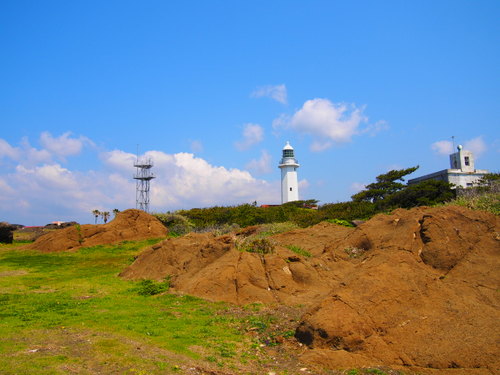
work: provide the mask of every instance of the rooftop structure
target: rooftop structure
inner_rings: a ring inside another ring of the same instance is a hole
[[[450,168],[422,176],[408,181],[409,185],[414,184],[433,179],[447,182],[459,187],[465,188],[472,187],[478,184],[478,182],[484,175],[490,172],[487,170],[483,170],[475,169],[475,164],[473,154],[471,151],[463,150],[463,146],[459,145],[456,152],[450,155]]]

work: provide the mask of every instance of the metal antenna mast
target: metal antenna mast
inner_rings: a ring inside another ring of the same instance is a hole
[[[147,158],[139,159],[138,155],[135,163],[133,164],[136,169],[136,173],[133,178],[136,179],[136,208],[144,211],[149,213],[149,207],[150,199],[149,195],[150,189],[150,181],[155,178],[151,170],[153,163],[151,158]]]

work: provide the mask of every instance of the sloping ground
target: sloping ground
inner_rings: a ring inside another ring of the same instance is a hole
[[[468,369],[472,373],[495,373],[500,366],[498,343],[500,336],[499,323],[500,250],[499,217],[482,212],[447,206],[436,208],[418,208],[410,210],[396,210],[392,215],[379,215],[354,229],[323,223],[313,227],[273,236],[278,245],[274,253],[264,255],[237,251],[234,246],[235,236],[214,237],[209,234],[192,234],[179,238],[166,240],[145,251],[121,276],[128,278],[162,278],[170,274],[176,290],[210,299],[242,304],[253,302],[293,304],[304,304],[311,306],[296,330],[296,337],[310,348],[302,356],[303,360],[333,368],[383,365],[430,369]],[[283,245],[295,245],[309,251],[313,257],[298,256]]]
[[[159,280],[170,274],[174,288],[183,292],[211,300],[219,300],[239,304],[245,304],[255,302],[267,303],[302,304],[326,295],[331,288],[331,281],[336,275],[321,259],[299,256],[283,246],[277,246],[275,253],[265,255],[254,253],[238,251],[235,246],[236,237],[227,235],[216,237],[208,233],[201,234],[193,233],[179,238],[171,238],[153,246],[141,254],[133,264],[122,272],[121,276],[130,279],[146,278]],[[326,224],[337,234],[339,227],[333,224]],[[295,230],[291,235],[304,232],[304,230]],[[343,232],[351,229],[340,227]],[[321,229],[325,228],[325,224],[320,224]]]
[[[163,237],[167,235],[167,230],[163,224],[153,216],[148,214],[143,211],[134,209],[130,209],[118,213],[112,221],[106,224],[73,226],[48,233],[40,237],[26,248],[47,252],[52,252],[72,250],[81,247],[85,247],[106,244],[112,244],[127,240],[140,240]]]
[[[333,367],[343,366],[383,364],[442,369],[451,368],[488,368],[492,373],[500,367],[498,341],[500,337],[499,321],[500,251],[499,218],[486,213],[454,207],[396,210],[392,215],[379,215],[359,227],[345,239],[331,244],[325,256],[333,257],[347,249],[360,248],[359,263],[333,287],[327,298],[315,305],[305,315],[296,332],[296,338],[313,348],[324,349],[307,353],[304,358]]]

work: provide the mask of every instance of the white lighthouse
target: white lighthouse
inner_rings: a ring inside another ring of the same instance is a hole
[[[279,167],[281,170],[281,200],[282,204],[292,201],[296,201],[299,200],[298,185],[297,169],[299,166],[297,159],[295,159],[293,147],[287,142],[283,149],[282,154],[282,158],[280,162]]]

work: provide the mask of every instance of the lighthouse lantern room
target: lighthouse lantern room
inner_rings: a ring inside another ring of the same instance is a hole
[[[300,165],[295,157],[293,148],[288,141],[282,151],[282,158],[280,162],[279,167],[281,170],[281,200],[282,204],[292,201],[296,201],[299,200],[298,185],[297,169]]]

